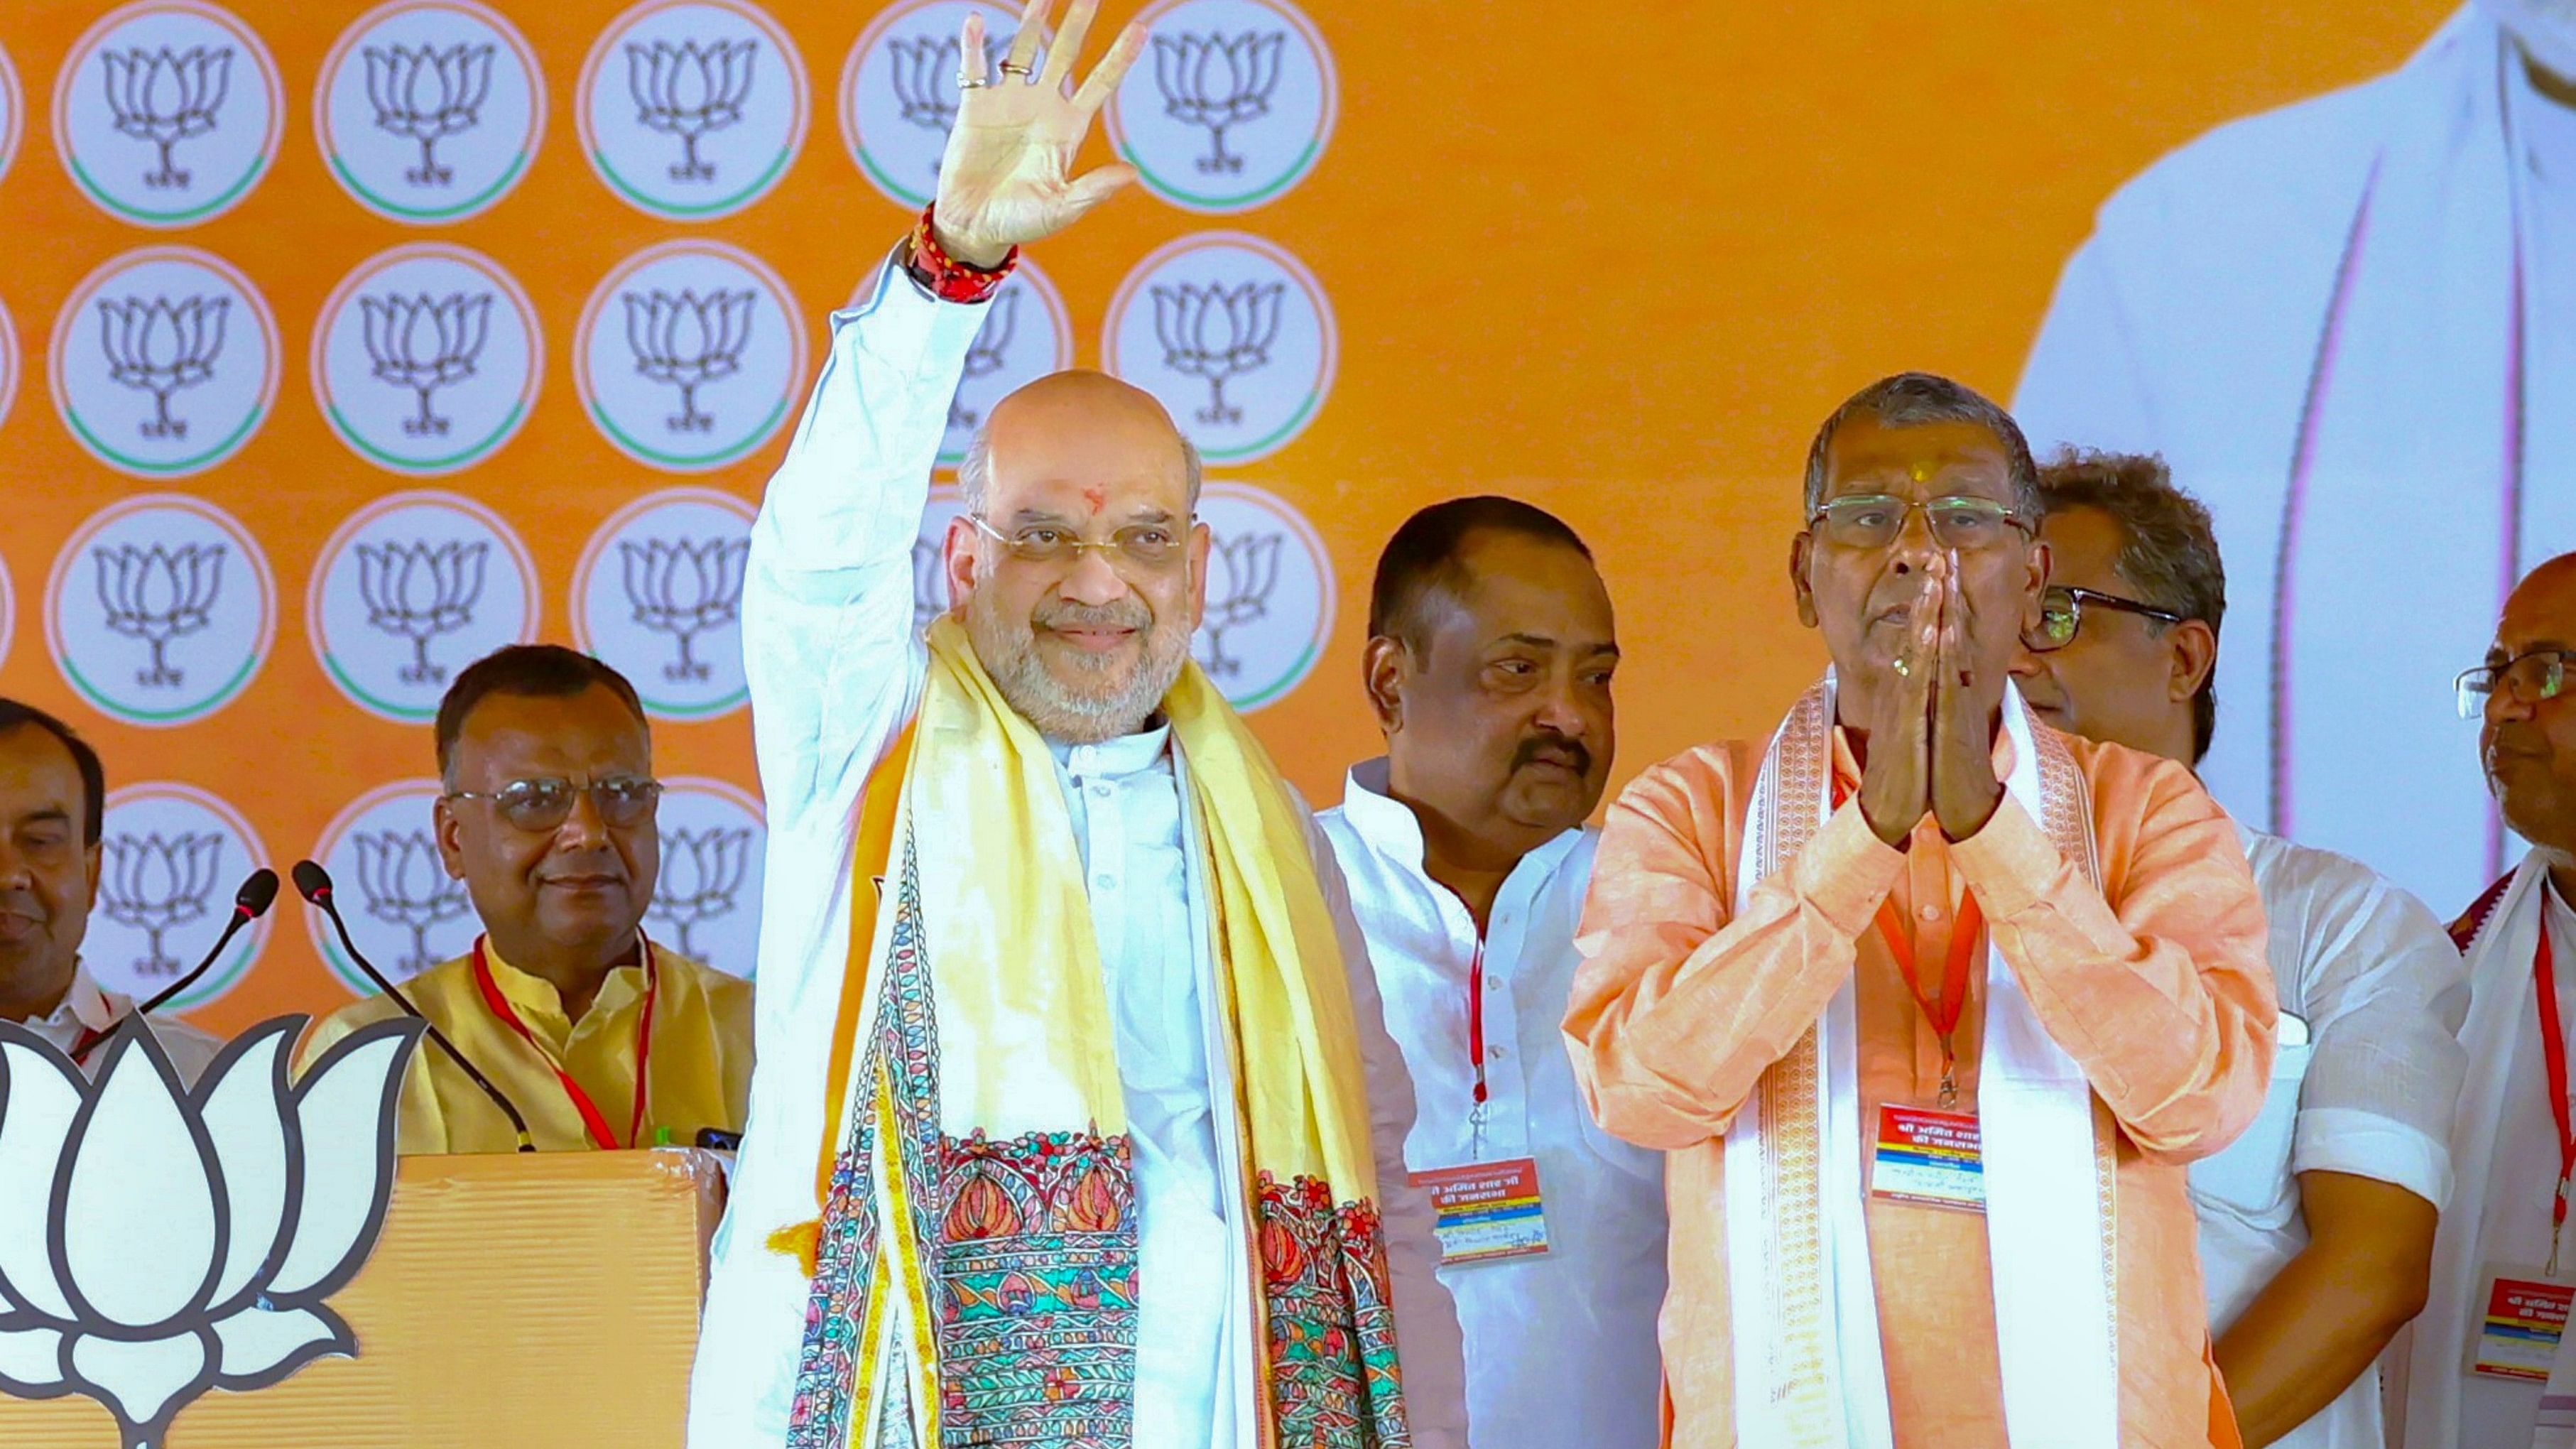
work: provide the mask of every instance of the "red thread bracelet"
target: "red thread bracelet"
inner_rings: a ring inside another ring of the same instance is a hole
[[[907,269],[917,282],[941,300],[960,303],[978,303],[988,300],[1000,287],[1016,264],[1020,248],[1013,246],[997,267],[988,269],[971,266],[950,256],[937,242],[934,224],[935,206],[925,208],[912,232]]]

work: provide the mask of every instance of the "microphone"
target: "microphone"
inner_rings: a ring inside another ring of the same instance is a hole
[[[137,1014],[148,1014],[178,995],[208,971],[238,932],[267,912],[279,891],[280,881],[275,870],[262,867],[247,877],[237,892],[233,911],[217,941],[195,967],[135,1009]]]
[[[195,967],[131,1011],[133,1016],[145,1016],[178,995],[206,973],[240,930],[267,912],[279,889],[279,879],[274,870],[262,867],[247,877],[236,893],[234,909],[216,942]],[[85,1063],[87,1057],[113,1030],[86,1029],[69,1052],[75,1064]]]
[[[517,1138],[517,1152],[535,1152],[533,1141],[524,1117],[507,1096],[485,1077],[419,1009],[358,950],[335,902],[332,881],[324,867],[307,858],[292,866],[291,875],[299,894],[329,918],[345,951],[366,977],[410,1016],[423,1022],[428,1038],[448,1055],[513,1124]]]

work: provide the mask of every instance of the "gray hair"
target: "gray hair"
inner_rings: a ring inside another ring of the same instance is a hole
[[[2096,508],[2118,525],[2123,539],[2114,567],[2148,604],[2208,625],[2214,640],[2219,636],[2226,607],[2224,564],[2207,507],[2172,481],[2167,464],[2160,456],[2065,449],[2039,475],[2047,514],[2052,516],[2077,508]],[[2210,749],[2216,720],[2215,668],[2193,698],[2195,763]],[[2159,634],[2168,626],[2160,621],[2149,621]]]
[[[957,470],[957,483],[966,512],[982,517],[988,499],[991,469],[990,416],[977,426]],[[1187,487],[1187,507],[1194,513],[1202,491],[1204,467],[1200,452],[1186,436],[1179,436]]]
[[[1886,428],[1902,428],[1948,422],[1972,423],[1990,431],[2005,448],[2014,510],[2035,523],[2043,508],[2037,469],[2024,434],[2007,411],[1979,393],[1948,378],[1926,373],[1910,372],[1889,376],[1869,385],[1843,403],[1820,427],[1810,448],[1804,475],[1804,518],[1812,518],[1824,501],[1829,448],[1842,425],[1853,416],[1867,417]]]

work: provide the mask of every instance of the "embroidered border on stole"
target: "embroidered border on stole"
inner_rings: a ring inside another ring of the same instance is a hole
[[[2061,734],[2034,721],[2031,732],[2037,749],[2043,807],[2042,825],[2063,858],[2080,863],[2088,880],[2099,890],[2102,876],[2094,834],[2089,789]],[[2091,1101],[2107,1324],[2114,1384],[2118,1384],[2119,1344],[2116,1203],[2117,1129],[2106,1103],[2096,1094]]]
[[[1030,1133],[1001,1143],[978,1133],[942,1142],[939,1322],[943,1442],[948,1444],[1053,1446],[1057,1449],[1122,1449],[1131,1441],[1138,1303],[1139,1231],[1129,1140],[1086,1133]]]
[[[1126,1449],[1131,1442],[1140,1229],[1128,1138],[1069,1132],[1027,1134],[1005,1142],[946,1136],[939,1127],[939,1052],[916,857],[907,834],[885,971],[853,1093],[866,1107],[852,1111],[827,1202],[787,1443],[790,1449],[846,1449],[872,1409],[877,1444],[914,1449],[917,1415],[944,1446],[1042,1445],[1065,1449]],[[908,1340],[888,1350],[886,1290],[904,1291]],[[895,1171],[880,1179],[880,1158],[891,1153]],[[882,1364],[886,1384],[866,1382]]]
[[[1766,1176],[1761,1188],[1772,1233],[1775,1353],[1769,1392],[1782,1405],[1799,1442],[1821,1442],[1838,1418],[1831,1365],[1837,1349],[1826,1332],[1822,1213],[1819,1028],[1811,1026],[1790,1053],[1760,1078],[1760,1106]],[[1822,689],[1811,689],[1798,703],[1776,740],[1778,779],[1766,825],[1772,853],[1765,875],[1793,860],[1819,827],[1812,810],[1777,811],[1778,800],[1815,802],[1827,787],[1831,742]]]
[[[1282,1449],[1407,1449],[1411,1442],[1405,1415],[1391,1300],[1391,1275],[1379,1212],[1367,1199],[1336,1205],[1329,1183],[1303,1175],[1284,1185],[1264,1171],[1257,1185],[1256,1217],[1266,1321],[1265,1368],[1276,1444]]]

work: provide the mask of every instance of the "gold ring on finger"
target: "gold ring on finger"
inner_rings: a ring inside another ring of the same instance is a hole
[[[1026,78],[1033,78],[1036,73],[1033,66],[1023,65],[1008,61],[1003,61],[998,68],[1003,75],[1014,75]]]
[[[1901,657],[1894,661],[1894,670],[1901,677],[1910,677],[1910,667],[1907,660]]]

